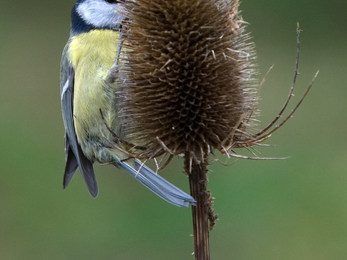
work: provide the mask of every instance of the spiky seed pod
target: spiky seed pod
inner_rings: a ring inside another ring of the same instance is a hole
[[[253,44],[249,42],[249,35],[244,32],[245,28],[244,23],[238,12],[238,0],[233,4],[225,0],[129,0],[124,3],[124,14],[127,20],[123,25],[122,68],[118,73],[121,87],[120,93],[122,104],[121,116],[126,140],[147,148],[136,155],[142,159],[150,159],[166,153],[172,155],[189,154],[190,159],[200,164],[215,149],[223,151],[225,144],[230,145],[240,138],[241,133],[246,132],[257,103],[256,97],[253,60],[254,56]]]

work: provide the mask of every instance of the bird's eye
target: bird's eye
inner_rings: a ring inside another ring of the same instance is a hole
[[[106,2],[111,3],[118,3],[120,1],[116,0],[106,0]]]

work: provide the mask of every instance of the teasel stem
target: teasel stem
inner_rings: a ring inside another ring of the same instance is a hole
[[[207,190],[207,185],[208,181],[207,176],[207,171],[208,162],[207,158],[201,163],[191,159],[188,151],[185,156],[185,161],[184,166],[186,174],[189,176],[190,192],[191,196],[196,200],[196,206],[192,206],[192,213],[194,236],[194,254],[196,260],[210,260],[209,230],[209,216],[210,196]]]

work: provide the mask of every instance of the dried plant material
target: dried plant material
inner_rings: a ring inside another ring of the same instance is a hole
[[[257,102],[253,44],[249,41],[249,35],[245,33],[245,24],[238,12],[238,1],[233,5],[228,1],[194,0],[190,1],[182,0],[151,0],[135,1],[131,0],[124,3],[124,14],[128,19],[123,25],[124,42],[122,48],[123,57],[122,62],[123,69],[119,71],[119,78],[122,88],[120,92],[122,103],[121,115],[126,139],[132,143],[147,148],[136,153],[139,159],[150,159],[164,154],[181,155],[189,152],[190,159],[200,163],[216,149],[225,152],[225,148],[242,139],[252,125],[252,116],[256,115],[256,106]]]
[[[239,2],[223,0],[128,0],[123,2],[122,14],[126,19],[122,25],[122,43],[119,48],[119,67],[117,61],[114,67],[114,75],[119,84],[121,131],[120,136],[112,135],[120,141],[112,145],[117,149],[126,150],[129,158],[137,158],[145,161],[162,156],[168,156],[167,161],[162,164],[156,161],[158,170],[164,168],[176,154],[185,158],[184,168],[189,177],[191,194],[197,202],[192,208],[193,216],[195,259],[202,260],[209,260],[209,230],[212,230],[218,217],[213,211],[211,193],[207,189],[207,169],[209,156],[217,150],[226,155],[238,158],[261,160],[274,158],[250,157],[234,153],[235,148],[249,148],[265,141],[291,117],[306,96],[317,74],[299,102],[289,114],[279,124],[275,125],[282,116],[292,97],[298,73],[299,55],[299,26],[297,30],[297,59],[293,83],[286,101],[276,118],[263,129],[254,134],[255,118],[258,114],[257,106],[259,89],[256,79],[254,46],[245,30],[246,25],[238,11]]]

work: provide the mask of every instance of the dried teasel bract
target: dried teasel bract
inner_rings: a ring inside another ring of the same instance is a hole
[[[145,149],[136,149],[132,155],[140,159],[151,159],[167,153],[169,156],[188,154],[191,161],[201,163],[216,149],[229,155],[232,148],[242,147],[238,142],[248,139],[248,146],[255,141],[249,133],[253,122],[253,118],[257,113],[257,83],[255,79],[256,72],[254,63],[255,55],[253,43],[249,41],[250,36],[245,31],[245,23],[238,11],[238,1],[233,2],[218,0],[144,0],[140,1],[130,0],[124,3],[123,15],[128,19],[123,23],[122,67],[119,71],[119,83],[122,87],[120,91],[122,106],[121,116],[126,140]]]

